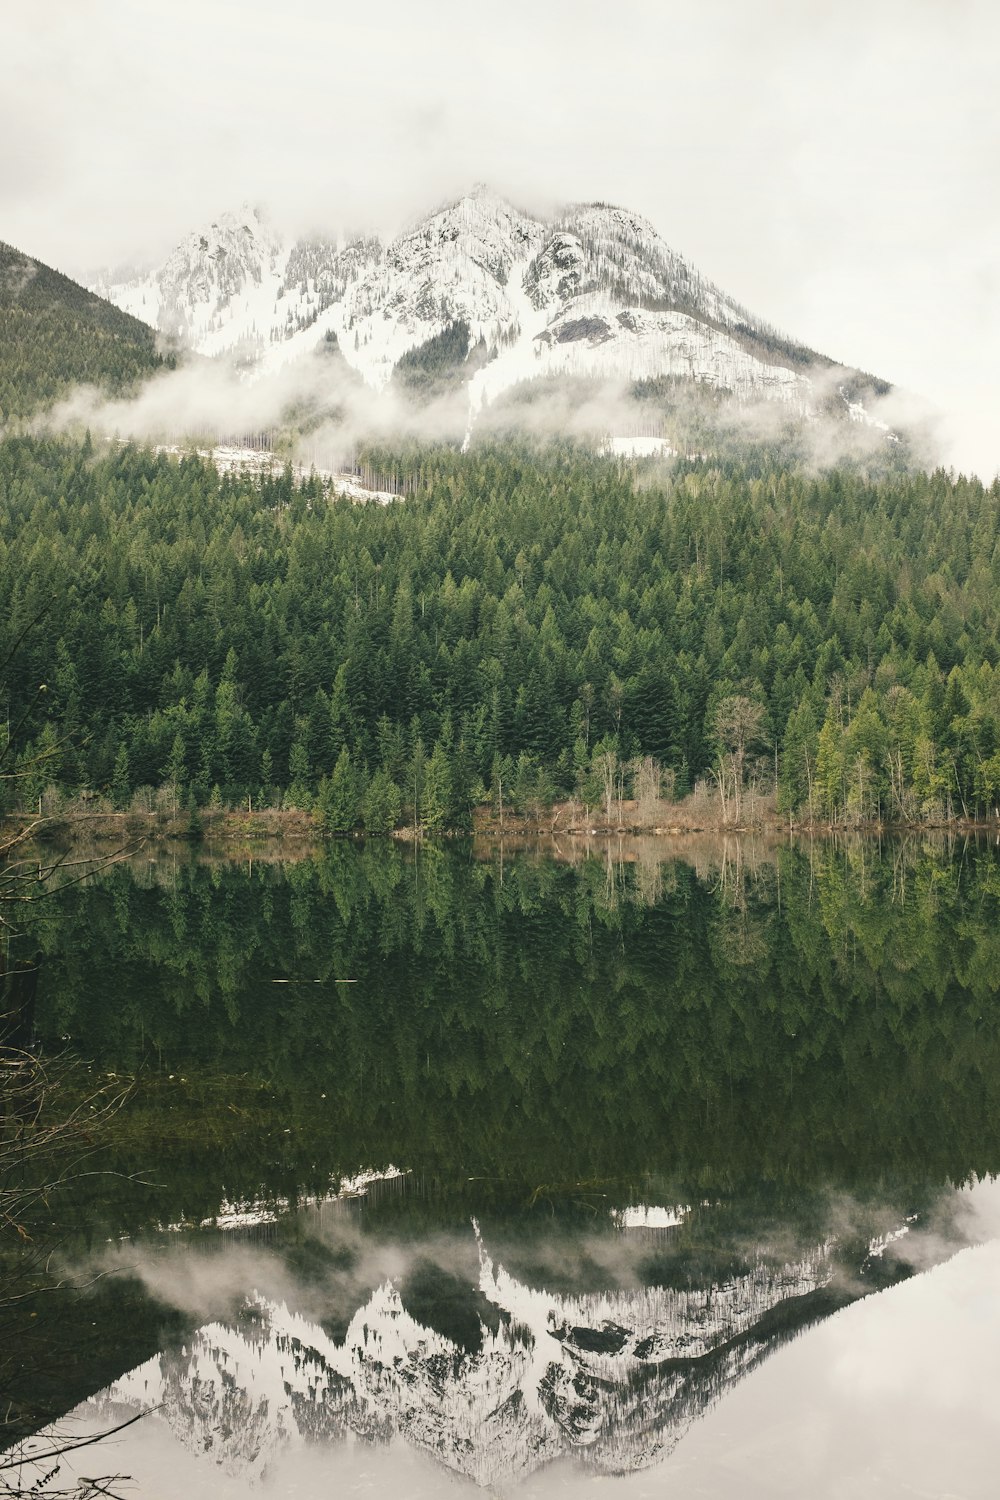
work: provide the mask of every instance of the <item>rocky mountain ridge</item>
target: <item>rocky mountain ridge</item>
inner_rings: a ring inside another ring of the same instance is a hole
[[[832,375],[846,410],[859,404],[857,374],[784,338],[705,278],[641,216],[604,202],[571,206],[552,219],[537,218],[481,187],[424,217],[386,244],[375,237],[284,239],[260,211],[246,206],[187,236],[159,267],[127,279],[98,278],[94,291],[203,355],[227,356],[254,373],[274,372],[323,345],[336,343],[348,364],[375,390],[389,385],[400,362],[450,331],[461,330],[467,360],[460,372],[473,412],[519,382],[554,375],[625,381],[667,377],[704,383],[744,401],[773,400],[805,415],[827,400]]]

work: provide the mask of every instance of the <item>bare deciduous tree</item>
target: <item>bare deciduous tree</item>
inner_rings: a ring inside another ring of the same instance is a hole
[[[714,773],[720,795],[723,821],[740,823],[742,817],[745,770],[747,751],[759,741],[764,714],[763,706],[742,695],[732,695],[719,701],[713,719],[713,729],[721,748]]]
[[[618,784],[619,770],[619,759],[616,751],[612,748],[597,752],[594,757],[593,767],[600,781],[607,822],[611,822],[613,805]]]
[[[634,793],[638,808],[638,815],[641,822],[650,822],[655,817],[662,794],[662,768],[654,757],[646,755],[633,763],[634,783]]]

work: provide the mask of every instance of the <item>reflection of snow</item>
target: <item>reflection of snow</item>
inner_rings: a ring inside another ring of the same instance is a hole
[[[690,1206],[677,1205],[670,1207],[647,1205],[638,1205],[611,1211],[611,1218],[620,1229],[659,1229],[676,1227],[681,1224],[691,1211]]]
[[[917,1215],[909,1215],[906,1223],[894,1230],[873,1239],[870,1243],[865,1263],[874,1258],[881,1258],[889,1246],[909,1233],[911,1224],[916,1220]]]
[[[287,1198],[280,1196],[268,1199],[231,1201],[223,1199],[216,1214],[200,1220],[200,1227],[228,1230],[275,1223],[292,1206]],[[301,1194],[296,1201],[297,1208],[312,1208],[366,1196],[369,1186],[379,1182],[395,1182],[410,1174],[408,1169],[400,1169],[391,1164],[384,1168],[364,1169],[352,1176],[340,1178],[336,1190],[323,1194]],[[160,1232],[180,1232],[193,1227],[187,1221],[159,1225]]]
[[[363,1170],[353,1177],[341,1178],[337,1193],[321,1201],[330,1201],[340,1198],[363,1195],[373,1182],[394,1180],[410,1174],[408,1169],[400,1169],[391,1164],[387,1168]]]
[[[510,1275],[481,1249],[480,1289],[489,1301],[529,1328],[541,1339],[548,1334],[575,1351],[575,1358],[604,1372],[612,1365],[618,1367],[669,1359],[700,1358],[724,1343],[747,1332],[764,1314],[786,1299],[802,1296],[829,1284],[833,1274],[829,1245],[821,1245],[798,1262],[777,1266],[763,1262],[745,1274],[716,1281],[707,1286],[681,1290],[660,1286],[563,1296],[525,1286]],[[598,1330],[603,1338],[591,1337]]]
[[[124,1376],[94,1401],[105,1416],[155,1404],[186,1449],[208,1455],[230,1473],[257,1480],[280,1450],[315,1441],[381,1443],[397,1437],[485,1487],[523,1477],[562,1454],[573,1453],[601,1473],[643,1470],[672,1448],[691,1422],[770,1351],[773,1337],[755,1338],[754,1328],[774,1307],[827,1285],[833,1271],[827,1246],[819,1246],[794,1264],[760,1266],[697,1289],[635,1287],[572,1297],[530,1287],[494,1264],[480,1242],[479,1291],[498,1315],[469,1348],[411,1315],[394,1283],[384,1281],[352,1315],[341,1343],[281,1302],[253,1293],[234,1323],[206,1323],[179,1351],[165,1352]],[[354,1178],[361,1192],[382,1173]]]
[[[223,1199],[217,1215],[201,1220],[201,1227],[215,1227],[221,1230],[250,1227],[257,1225],[277,1222],[280,1213],[288,1209],[288,1201],[284,1199],[276,1199],[273,1204],[267,1205],[253,1202],[234,1205]]]

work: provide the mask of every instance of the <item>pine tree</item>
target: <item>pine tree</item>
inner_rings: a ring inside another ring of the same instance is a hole
[[[361,813],[361,779],[352,763],[349,751],[345,745],[341,750],[331,775],[321,782],[317,802],[325,826],[328,831],[338,833],[348,832],[357,826]]]
[[[290,781],[285,800],[287,805],[308,811],[312,804],[313,798],[310,789],[310,770],[307,744],[304,736],[300,735],[294,742],[290,751],[289,764]]]
[[[120,745],[116,758],[111,786],[112,802],[116,809],[123,810],[128,807],[131,794],[131,785],[129,775],[129,758],[127,749],[124,743]]]
[[[452,811],[452,775],[450,762],[446,749],[439,738],[427,763],[424,778],[424,788],[422,814],[422,822],[428,829],[439,830],[448,826]]]
[[[372,777],[364,794],[362,812],[365,828],[372,833],[387,833],[397,826],[401,808],[401,796],[399,788],[388,775],[383,768],[379,768]]]

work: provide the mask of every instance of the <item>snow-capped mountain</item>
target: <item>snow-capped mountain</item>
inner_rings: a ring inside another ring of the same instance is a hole
[[[209,355],[225,352],[253,339],[258,326],[269,329],[289,257],[287,249],[260,213],[246,205],[239,213],[227,212],[205,229],[189,235],[175,248],[159,270],[120,282],[96,281],[92,289],[175,340]]]
[[[599,1473],[624,1473],[645,1469],[669,1452],[693,1420],[780,1343],[783,1335],[762,1325],[780,1309],[802,1308],[800,1322],[810,1316],[811,1296],[829,1284],[836,1271],[830,1245],[819,1245],[792,1263],[765,1262],[701,1288],[642,1287],[572,1296],[529,1287],[496,1265],[480,1242],[479,1292],[497,1313],[493,1328],[481,1323],[478,1347],[465,1347],[411,1315],[394,1283],[380,1284],[354,1314],[342,1343],[280,1302],[254,1293],[236,1320],[203,1325],[181,1349],[159,1355],[124,1376],[94,1400],[103,1418],[156,1405],[179,1442],[236,1475],[259,1479],[286,1448],[307,1442],[406,1442],[484,1488],[521,1479],[557,1457],[571,1455]]]
[[[186,237],[161,266],[140,277],[94,282],[95,291],[204,355],[234,355],[263,373],[289,363],[335,336],[345,360],[376,390],[390,382],[400,358],[459,325],[467,330],[470,358],[463,372],[473,412],[515,383],[538,376],[566,374],[628,380],[662,376],[687,378],[732,392],[739,400],[776,399],[806,413],[814,404],[814,377],[830,363],[786,341],[705,279],[640,216],[604,203],[574,206],[550,221],[530,216],[483,187],[426,216],[386,245],[377,238],[285,240],[255,209],[243,208]]]

